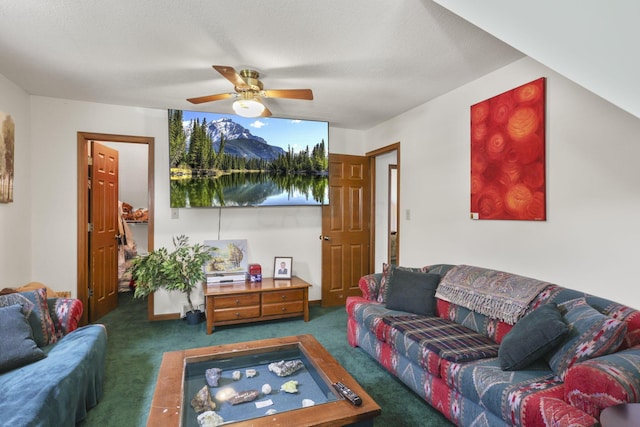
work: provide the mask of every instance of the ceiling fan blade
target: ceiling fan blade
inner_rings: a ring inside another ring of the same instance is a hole
[[[237,88],[249,88],[246,82],[242,78],[236,71],[233,67],[227,66],[221,66],[213,65],[212,67],[233,84]]]
[[[264,90],[264,96],[274,98],[285,98],[294,99],[309,100],[313,100],[313,94],[311,89],[284,89],[280,90],[274,89],[269,90]]]
[[[189,98],[186,100],[194,104],[199,104],[203,103],[216,101],[229,98],[235,96],[235,94],[233,93],[221,93],[223,94],[218,94],[199,97],[193,98]]]
[[[262,117],[270,117],[272,114],[270,110],[265,106],[263,113],[259,116]]]

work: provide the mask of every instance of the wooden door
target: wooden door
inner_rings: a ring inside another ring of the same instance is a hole
[[[346,296],[361,295],[358,286],[359,277],[370,273],[370,197],[369,158],[360,156],[329,154],[329,205],[323,206],[322,221],[322,306],[332,306],[345,304]]]
[[[89,235],[89,321],[94,321],[118,307],[118,279],[117,275],[118,245],[118,151],[92,140],[90,149],[92,163],[89,167],[89,220],[91,225]]]

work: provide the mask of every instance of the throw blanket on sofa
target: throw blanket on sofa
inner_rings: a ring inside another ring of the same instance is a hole
[[[523,316],[530,302],[545,288],[551,284],[546,282],[509,273],[465,265],[458,265],[446,274],[437,288],[436,297],[490,317],[498,319],[510,324],[515,324],[519,318]]]

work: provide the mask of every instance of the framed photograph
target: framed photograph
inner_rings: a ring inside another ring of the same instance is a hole
[[[274,264],[274,278],[279,279],[291,279],[292,275],[292,267],[293,257],[275,257]]]

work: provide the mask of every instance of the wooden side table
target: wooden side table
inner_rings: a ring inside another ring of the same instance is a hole
[[[640,403],[626,403],[605,408],[601,413],[600,420],[602,427],[635,427],[640,425]]]
[[[216,325],[226,325],[293,317],[304,316],[305,322],[309,320],[308,299],[308,290],[311,284],[295,276],[290,279],[283,279],[263,278],[261,282],[252,282],[248,281],[236,283],[212,284],[203,283],[206,310],[207,334],[211,334]]]

